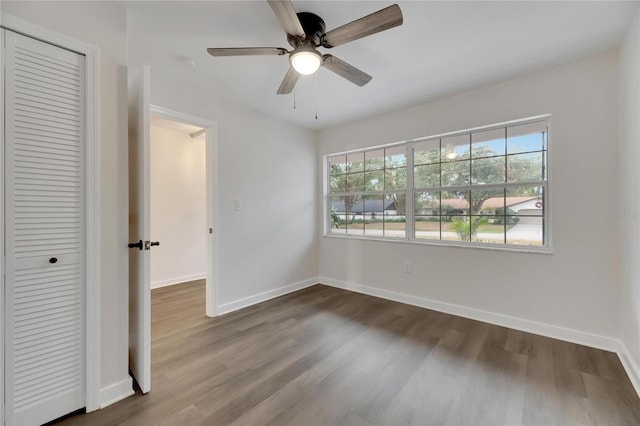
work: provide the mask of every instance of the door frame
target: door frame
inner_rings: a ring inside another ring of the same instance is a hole
[[[84,259],[85,275],[85,402],[87,412],[100,409],[101,332],[101,307],[100,294],[101,286],[100,263],[100,230],[101,224],[100,211],[100,176],[101,172],[99,107],[100,103],[99,78],[100,50],[95,46],[4,13],[0,17],[0,27],[81,54],[85,56],[85,134],[86,138],[85,155],[85,243],[86,247]],[[0,377],[0,401],[4,401],[4,317],[5,255],[4,246],[0,266],[1,293],[0,298]],[[0,169],[1,173],[0,196],[0,240],[4,241],[5,218],[4,213],[4,157],[5,141],[3,132],[0,136]],[[4,404],[0,404],[0,421],[4,424]],[[0,98],[4,99],[4,85],[0,83]],[[4,116],[3,106],[5,102],[0,102],[0,117]],[[0,55],[0,67],[4,69],[4,55]]]
[[[211,317],[217,316],[218,294],[218,240],[217,236],[218,224],[218,144],[218,133],[217,122],[205,119],[156,105],[150,104],[150,115],[181,122],[198,127],[202,127],[205,131],[206,140],[205,144],[206,166],[205,176],[206,182],[206,215],[207,227],[213,231],[208,234],[207,249],[206,301],[206,316]]]

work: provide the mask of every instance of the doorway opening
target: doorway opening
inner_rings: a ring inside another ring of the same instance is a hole
[[[152,347],[156,340],[173,333],[182,328],[182,323],[204,316],[206,310],[205,291],[208,267],[207,250],[208,231],[206,213],[206,128],[156,116],[150,116],[150,235],[159,245],[153,249],[150,259],[151,313]]]
[[[150,109],[150,217],[152,239],[160,243],[151,256],[151,289],[160,294],[177,285],[182,285],[184,290],[192,289],[191,294],[197,295],[204,291],[204,300],[199,297],[195,307],[210,318],[216,315],[217,296],[216,292],[217,258],[216,241],[214,233],[216,217],[215,213],[216,175],[214,168],[216,151],[216,127],[215,123],[175,111],[152,105]]]
[[[206,244],[207,240],[206,207],[206,168],[205,129],[179,122],[151,115],[150,144],[150,166],[151,236],[161,244],[153,250],[151,258],[151,290],[196,281],[205,281],[207,272]]]

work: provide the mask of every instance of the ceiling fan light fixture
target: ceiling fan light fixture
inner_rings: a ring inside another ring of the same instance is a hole
[[[299,74],[308,75],[315,73],[319,68],[322,62],[322,55],[310,46],[303,45],[295,49],[290,56],[290,61],[291,65]]]

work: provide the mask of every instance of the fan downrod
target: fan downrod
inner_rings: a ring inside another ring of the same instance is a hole
[[[287,35],[288,44],[295,48],[306,42],[311,42],[314,47],[320,46],[321,42],[321,37],[326,33],[326,28],[324,20],[319,16],[309,12],[299,12],[297,15],[306,36],[304,40],[303,40]]]

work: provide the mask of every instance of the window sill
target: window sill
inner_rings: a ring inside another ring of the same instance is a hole
[[[439,241],[389,237],[385,238],[381,238],[373,236],[356,236],[352,235],[348,236],[326,233],[322,236],[325,238],[347,240],[370,241],[389,243],[396,243],[423,246],[454,247],[453,248],[475,249],[532,254],[552,255],[554,250],[550,247],[544,247],[505,245],[498,246],[496,245],[476,243],[465,243],[453,241]]]

